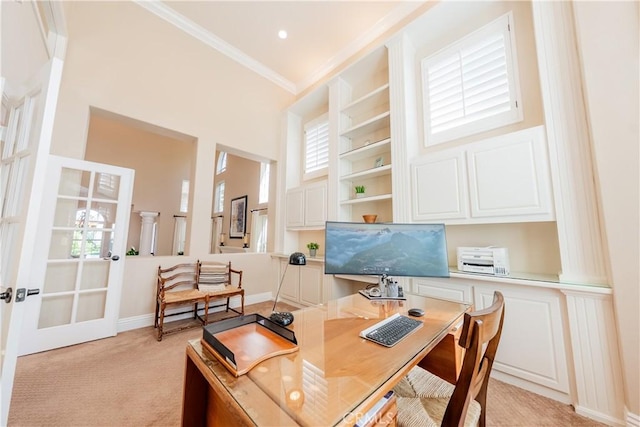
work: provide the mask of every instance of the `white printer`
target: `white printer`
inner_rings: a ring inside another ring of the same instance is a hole
[[[507,248],[490,246],[488,247],[457,247],[457,266],[459,271],[488,274],[498,276],[509,276],[510,273],[508,252]]]

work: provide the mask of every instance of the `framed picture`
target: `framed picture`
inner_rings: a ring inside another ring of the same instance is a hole
[[[243,238],[246,231],[247,200],[247,195],[238,197],[231,200],[231,210],[230,227],[229,238]]]

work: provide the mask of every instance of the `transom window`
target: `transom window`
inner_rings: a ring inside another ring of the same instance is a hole
[[[422,71],[425,135],[425,145],[429,146],[510,124],[522,120],[522,111],[518,102],[519,90],[512,14],[508,13],[435,54],[423,59],[421,63]]]

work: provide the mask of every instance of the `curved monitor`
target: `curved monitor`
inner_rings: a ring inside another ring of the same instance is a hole
[[[449,277],[449,271],[445,230],[444,224],[434,224],[360,223],[327,221],[325,229],[325,274],[376,275],[423,277]]]

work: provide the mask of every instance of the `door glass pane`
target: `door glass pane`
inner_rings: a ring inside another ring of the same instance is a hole
[[[77,275],[77,268],[78,264],[75,262],[63,262],[61,263],[49,263],[47,267],[43,289],[43,294],[48,294],[58,292],[73,291],[75,287]]]
[[[77,316],[75,321],[79,322],[103,318],[104,316],[106,300],[106,291],[101,292],[92,292],[79,295]]]
[[[42,302],[38,324],[38,329],[69,324],[71,323],[71,317],[73,302],[73,295],[61,295],[57,296],[42,298]]]
[[[101,228],[113,228],[115,223],[117,206],[116,202],[96,202],[94,201],[91,205],[91,212],[92,214],[91,219],[95,224]],[[96,224],[99,222],[101,224]]]
[[[88,260],[83,263],[82,279],[80,286],[81,290],[91,289],[106,288],[108,284],[110,261],[108,260],[95,260],[90,261]]]
[[[78,240],[74,240],[74,231],[66,230],[54,230],[52,233],[48,259],[50,260],[59,259],[79,258],[80,252],[80,246],[81,242]]]
[[[88,187],[90,180],[91,173],[87,171],[83,171],[75,169],[62,168],[59,188],[58,193],[59,195],[76,197],[87,197],[88,193]]]
[[[84,211],[87,202],[81,200],[77,200],[58,198],[57,200],[54,221],[54,227],[75,227],[77,223],[77,211]]]
[[[120,177],[116,175],[105,173],[97,173],[96,178],[94,184],[94,198],[99,199],[104,199],[117,200],[119,191]]]

